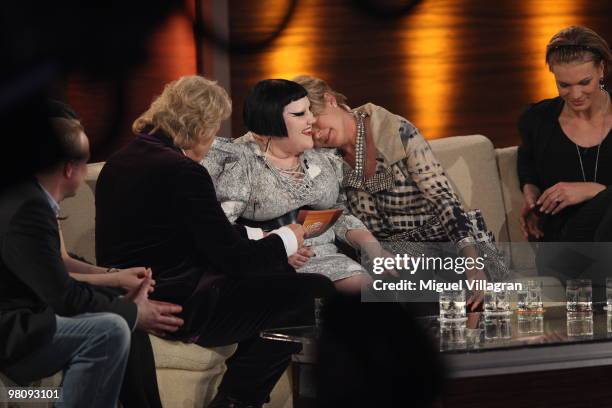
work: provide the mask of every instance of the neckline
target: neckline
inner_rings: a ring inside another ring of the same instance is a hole
[[[561,124],[559,119],[565,105],[565,101],[560,97],[558,97],[560,101],[559,106],[555,115],[556,120],[555,121],[558,128],[561,133],[566,140],[572,144],[578,146],[578,147],[586,150],[592,148],[603,145],[604,141],[612,134],[612,127],[601,140],[600,143],[593,145],[589,146],[585,146],[577,143],[568,136],[565,132]],[[612,97],[608,91],[607,92],[610,99],[610,103],[612,104]]]

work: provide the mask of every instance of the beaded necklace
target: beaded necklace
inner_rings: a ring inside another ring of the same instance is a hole
[[[265,163],[275,177],[290,193],[297,201],[305,201],[311,197],[313,181],[304,170],[301,159],[296,165],[286,169],[278,167],[268,159],[266,155],[269,150],[269,142],[263,156]]]

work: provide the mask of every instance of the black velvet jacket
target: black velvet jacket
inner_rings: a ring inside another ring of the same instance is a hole
[[[273,234],[259,241],[248,240],[244,227],[231,225],[217,200],[211,177],[203,166],[187,157],[164,134],[140,135],[109,159],[100,173],[96,188],[96,251],[98,264],[117,267],[146,266],[152,268],[156,286],[151,298],[183,304],[185,324],[175,337],[186,339],[198,334],[198,330],[205,324],[214,306],[216,291],[225,278],[237,279],[250,275],[296,273],[287,263],[287,256],[281,238]]]

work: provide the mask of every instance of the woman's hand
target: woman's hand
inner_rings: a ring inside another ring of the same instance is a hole
[[[521,229],[525,238],[528,239],[532,236],[538,239],[542,238],[544,234],[541,229],[541,218],[540,214],[537,210],[536,205],[537,201],[541,194],[540,189],[536,186],[532,184],[525,184],[523,188],[523,194],[524,200],[519,219]]]
[[[296,269],[298,269],[305,265],[311,257],[315,255],[314,251],[308,246],[302,246],[297,253],[289,257],[288,258],[288,263]]]
[[[475,311],[482,302],[484,298],[484,291],[480,290],[473,290],[471,294],[467,300],[467,305],[471,311]],[[466,275],[469,282],[477,280],[484,281],[488,280],[486,275],[483,269],[473,268],[466,271]]]
[[[138,267],[132,267],[134,268],[121,269],[116,272],[111,272],[114,276],[117,282],[116,286],[121,288],[129,292],[133,292],[140,287],[145,277],[152,277],[152,272],[150,268]],[[151,279],[151,283],[148,290],[151,292],[154,290],[155,281]]]
[[[535,209],[536,204],[538,199],[541,195],[540,188],[533,184],[525,184],[523,187],[524,206],[528,209],[531,210]]]
[[[379,241],[375,238],[371,232],[365,229],[352,229],[347,231],[346,236],[350,244],[355,248],[359,248],[361,252],[367,254],[368,258],[372,260],[378,257],[387,258],[395,258],[395,256],[383,248]],[[385,268],[383,275],[399,278],[400,276],[398,272],[393,268],[389,269]]]
[[[541,228],[541,215],[537,210],[536,204],[541,194],[539,189],[537,186],[530,184],[526,184],[523,189],[524,200],[519,219],[521,229],[526,240],[528,240],[530,236],[534,237],[538,239],[542,238],[544,234]]]
[[[606,188],[603,184],[588,182],[560,182],[545,190],[538,199],[536,204],[540,205],[540,212],[548,214],[557,214],[566,207],[578,204],[591,199]]]
[[[383,276],[389,277],[400,278],[399,274],[395,268],[385,268],[383,274]],[[379,250],[380,257],[386,258],[390,258],[394,259],[395,257],[393,254],[386,250],[382,248],[382,245]]]
[[[475,311],[482,302],[484,298],[484,292],[481,290],[473,290],[467,301],[467,305],[471,311]],[[470,283],[471,282],[477,280],[485,281],[488,280],[486,274],[483,269],[480,269],[475,267],[475,266],[466,270],[465,275]],[[475,245],[465,246],[461,252],[461,257],[473,259],[473,264],[477,264],[476,259],[479,255],[478,249]]]

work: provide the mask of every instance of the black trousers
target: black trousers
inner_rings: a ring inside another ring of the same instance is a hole
[[[196,344],[206,348],[238,343],[237,351],[227,361],[227,370],[217,391],[247,403],[257,405],[266,402],[272,389],[289,364],[291,355],[300,351],[300,344],[268,340],[260,338],[260,332],[265,329],[310,324],[314,321],[313,298],[330,296],[335,290],[330,280],[320,275],[291,273],[286,275],[260,276],[238,279],[225,279],[216,283],[216,297],[210,317],[202,326]],[[160,407],[156,386],[153,358],[148,339],[139,337],[140,344],[133,344],[127,369],[121,401],[125,407]]]
[[[605,277],[612,277],[612,271],[610,267],[612,263],[612,187],[608,187],[583,205],[571,215],[561,228],[555,237],[557,242],[542,244],[537,253],[536,261],[539,275],[555,276],[565,285],[566,279],[583,278],[592,279],[593,287],[593,301],[605,301]]]
[[[583,205],[565,224],[561,231],[561,240],[567,242],[612,242],[612,185],[601,192]]]

